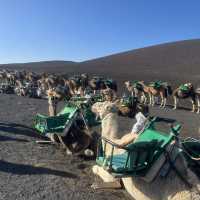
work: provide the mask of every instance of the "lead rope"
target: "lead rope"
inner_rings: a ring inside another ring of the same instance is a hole
[[[181,147],[176,145],[175,146],[180,149],[191,159],[195,161],[200,161],[200,155],[199,157],[195,157],[190,154],[184,146]],[[179,140],[182,141],[179,139],[181,138],[175,135],[173,136],[175,137]]]

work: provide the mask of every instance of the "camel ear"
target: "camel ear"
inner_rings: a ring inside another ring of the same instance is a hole
[[[116,113],[118,111],[118,107],[113,103],[111,105],[107,105],[106,108],[107,111],[109,112]]]

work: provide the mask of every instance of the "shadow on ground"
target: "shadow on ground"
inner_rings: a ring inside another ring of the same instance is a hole
[[[56,170],[42,167],[35,167],[30,165],[18,164],[5,161],[1,160],[0,161],[0,171],[2,172],[15,174],[20,175],[36,175],[49,174],[57,176],[72,178],[74,179],[79,177],[78,176],[72,173],[61,171]]]
[[[0,122],[0,131],[1,131],[14,134],[18,135],[22,135],[36,138],[44,138],[35,132],[37,131],[34,130],[34,129],[24,125],[13,123],[5,123]]]

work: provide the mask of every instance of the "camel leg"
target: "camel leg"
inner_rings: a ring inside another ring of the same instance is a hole
[[[60,135],[57,135],[58,138],[61,144],[63,149],[66,149],[66,154],[68,155],[72,155],[72,151],[67,147],[62,138]]]
[[[146,104],[146,100],[144,95],[142,93],[140,100],[141,103]]]
[[[152,103],[152,97],[150,93],[149,95],[149,104],[151,107]]]
[[[57,136],[63,148],[65,149],[66,147],[65,142],[64,144],[63,140],[61,136],[57,134]]]
[[[145,93],[143,91],[142,93],[142,94],[144,101],[143,102],[146,106],[148,98],[147,97]]]
[[[155,104],[155,98],[152,94],[152,106],[156,105]]]
[[[142,93],[143,101],[143,102],[145,105],[147,100],[145,95],[143,91]]]
[[[195,104],[194,100],[190,100],[192,101],[192,111],[190,112],[195,112]]]
[[[164,98],[161,94],[161,102],[160,107],[161,109],[164,105]]]
[[[144,94],[144,103],[146,106],[147,102],[147,98]]]
[[[174,106],[173,110],[176,110],[177,108],[177,106],[178,100],[176,96],[173,97],[174,101]]]
[[[197,111],[198,115],[200,111],[200,100],[198,96],[197,98]]]
[[[167,98],[164,98],[163,108],[165,108],[166,104]]]

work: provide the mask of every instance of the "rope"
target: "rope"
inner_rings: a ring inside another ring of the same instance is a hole
[[[182,148],[176,145],[175,146],[180,149],[191,159],[196,161],[200,161],[200,155],[199,157],[195,157],[190,154],[184,147]]]
[[[183,147],[181,147],[177,145],[175,145],[175,146],[183,151],[191,160],[200,161],[200,155],[199,157],[195,157],[190,154],[183,145]],[[175,137],[181,141],[180,139],[182,138],[174,134],[174,138]],[[192,137],[191,139],[193,139]]]

